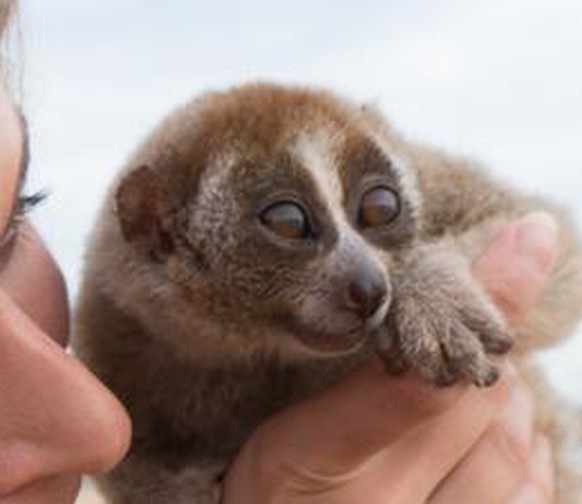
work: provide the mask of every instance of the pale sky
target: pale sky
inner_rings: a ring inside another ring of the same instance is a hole
[[[52,194],[35,218],[64,269],[73,294],[79,279],[83,245],[97,207],[111,177],[147,131],[169,110],[202,90],[220,88],[255,79],[312,84],[329,87],[358,100],[376,102],[396,126],[410,136],[484,161],[496,174],[524,190],[542,193],[571,207],[582,225],[582,1],[575,0],[399,1],[296,0],[292,2],[213,0],[83,0],[26,0],[21,19],[25,111],[31,124],[33,153],[31,190],[45,188]],[[582,403],[582,336],[544,359],[553,380],[570,396]]]

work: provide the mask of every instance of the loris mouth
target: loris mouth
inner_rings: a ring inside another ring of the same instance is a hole
[[[342,353],[355,350],[363,344],[371,330],[364,325],[360,325],[356,327],[348,328],[341,332],[333,332],[318,330],[298,323],[297,326],[293,332],[293,336],[302,344],[310,350],[327,353]]]

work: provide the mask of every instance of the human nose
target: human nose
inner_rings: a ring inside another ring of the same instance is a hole
[[[58,475],[104,472],[112,467],[127,451],[131,428],[127,413],[110,392],[78,362],[46,335],[0,289],[0,419],[0,496],[7,495],[33,482]]]

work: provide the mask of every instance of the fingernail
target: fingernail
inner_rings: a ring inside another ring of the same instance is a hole
[[[544,274],[553,267],[553,260],[555,256],[555,248],[557,243],[559,230],[557,221],[553,216],[546,212],[539,211],[531,213],[522,218],[519,223],[517,231],[517,250],[523,260],[530,261],[535,268]]]

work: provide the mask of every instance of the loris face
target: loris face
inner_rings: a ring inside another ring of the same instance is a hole
[[[367,112],[324,94],[265,86],[250,86],[223,94],[210,95],[197,104],[194,121],[190,112],[179,111],[170,125],[181,132],[178,144],[174,134],[156,150],[165,155],[148,160],[123,178],[117,192],[118,212],[124,239],[139,252],[142,262],[156,272],[156,281],[163,283],[192,310],[181,310],[181,316],[226,322],[257,339],[264,332],[299,341],[304,348],[320,351],[342,351],[355,347],[380,326],[391,303],[390,265],[392,256],[412,241],[417,223],[415,187],[386,136],[378,135],[377,118],[370,119]]]

